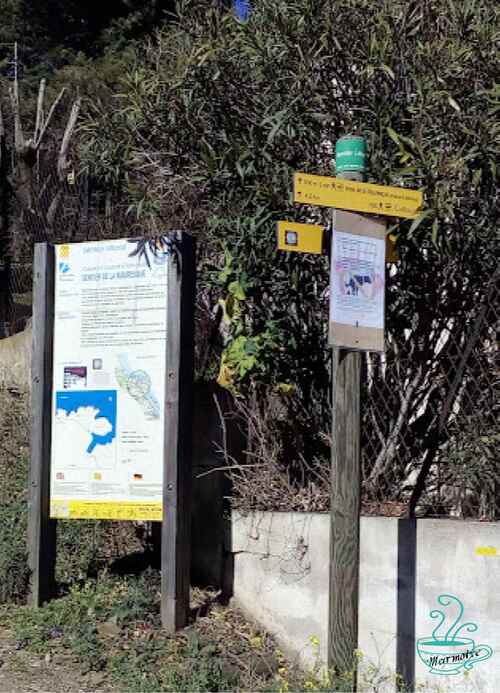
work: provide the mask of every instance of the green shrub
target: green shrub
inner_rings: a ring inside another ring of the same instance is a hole
[[[139,577],[118,577],[105,574],[99,579],[86,581],[83,586],[73,585],[68,595],[50,602],[42,608],[21,608],[12,613],[12,627],[19,647],[28,649],[42,655],[63,649],[71,653],[84,671],[101,671],[123,690],[147,693],[151,691],[222,691],[235,689],[236,674],[227,670],[221,649],[217,644],[191,630],[188,637],[182,634],[169,638],[161,629],[159,620],[160,602],[160,575],[158,571],[149,570]]]
[[[26,542],[27,518],[28,438],[28,405],[26,397],[0,390],[0,599],[0,603],[23,600],[26,595],[29,577]]]
[[[27,523],[27,502],[17,500],[0,506],[0,604],[12,601],[18,601],[24,599],[27,591],[29,576],[27,561],[26,535]]]

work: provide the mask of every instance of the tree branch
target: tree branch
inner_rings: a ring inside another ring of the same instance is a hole
[[[40,132],[43,126],[43,107],[45,94],[46,82],[45,78],[40,80],[38,97],[37,104],[36,119],[33,140],[36,143]]]
[[[54,101],[49,111],[48,117],[43,124],[40,133],[38,137],[34,142],[35,148],[38,148],[42,141],[46,131],[49,125],[53,115],[67,88],[63,88],[57,97]]]
[[[67,157],[70,143],[77,121],[81,104],[81,100],[79,97],[73,104],[70,115],[68,119],[61,146],[57,166],[59,179],[62,183],[65,179],[66,173],[68,166]]]

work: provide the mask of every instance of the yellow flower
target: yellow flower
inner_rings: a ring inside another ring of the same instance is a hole
[[[250,638],[250,645],[253,647],[262,647],[262,638],[258,635],[254,636],[256,637]]]
[[[320,643],[320,642],[319,638],[315,635],[311,635],[313,636],[310,636],[310,640],[311,644],[315,647],[319,647]]]
[[[282,676],[286,675],[287,671],[288,670],[284,667],[280,667],[279,669],[278,667],[278,673]]]
[[[354,655],[358,660],[362,660],[364,656],[364,654],[362,650],[357,649],[355,650],[354,651]]]
[[[322,680],[321,682],[323,687],[328,687],[331,685],[331,681],[330,677],[328,673],[326,673],[322,676]]]
[[[307,680],[304,685],[306,690],[312,690],[315,688],[315,684],[314,681]]]
[[[292,384],[284,382],[279,382],[275,387],[275,389],[283,394],[288,395],[292,394],[295,390],[295,386]]]

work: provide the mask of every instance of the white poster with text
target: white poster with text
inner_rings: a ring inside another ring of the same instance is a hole
[[[330,322],[351,326],[357,328],[371,328],[384,329],[385,239],[377,238],[334,230],[332,237],[332,248],[330,294]]]
[[[55,303],[53,400],[51,462],[51,517],[70,518],[162,520],[165,379],[166,367],[168,243],[138,239],[58,245],[55,249]]]

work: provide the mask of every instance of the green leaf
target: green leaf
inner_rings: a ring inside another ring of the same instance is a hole
[[[408,237],[411,238],[414,233],[424,220],[430,217],[436,213],[433,209],[428,209],[421,214],[413,221],[411,225],[408,233]]]
[[[228,290],[237,300],[242,301],[246,300],[246,295],[245,291],[240,282],[235,280],[228,285]]]
[[[401,143],[398,135],[391,127],[387,127],[387,132],[390,138],[400,147]]]
[[[400,169],[398,169],[394,172],[398,175],[403,175],[415,173],[417,172],[417,167],[413,166],[409,166],[411,167],[407,167]]]
[[[431,238],[434,245],[437,246],[437,240],[438,232],[439,228],[437,219],[434,219],[432,226]]]
[[[395,75],[393,71],[388,65],[384,64],[381,67],[382,70],[391,77],[392,80],[395,80]]]
[[[458,112],[461,112],[461,109],[457,102],[450,96],[448,96],[448,101],[451,106]]]

